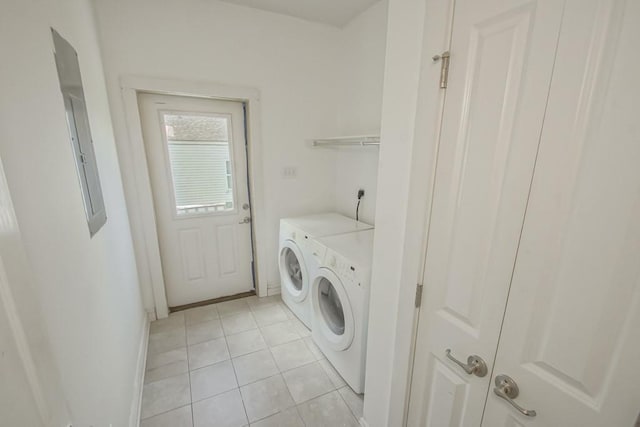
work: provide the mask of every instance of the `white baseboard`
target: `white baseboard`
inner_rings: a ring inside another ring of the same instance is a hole
[[[279,295],[281,292],[281,288],[280,284],[276,284],[278,285],[269,285],[267,288],[267,296]]]
[[[140,422],[140,416],[145,369],[146,369],[147,349],[148,345],[150,321],[149,320],[149,313],[146,314],[148,315],[143,317],[142,334],[141,340],[139,345],[139,349],[133,386],[133,396],[131,404],[129,424],[130,427],[138,427]]]

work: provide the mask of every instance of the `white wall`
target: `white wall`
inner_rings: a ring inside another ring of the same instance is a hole
[[[387,1],[383,0],[375,4],[352,21],[344,28],[342,36],[342,48],[340,66],[343,89],[338,106],[338,123],[340,135],[379,135],[382,107],[382,94],[386,38]],[[355,213],[357,189],[365,189],[365,195],[360,204],[360,219],[371,224],[375,224],[375,214],[379,149],[375,147],[342,148],[335,151],[335,203],[336,211],[352,217]]]
[[[9,323],[9,318],[4,307],[0,304],[0,348],[2,348],[2,357],[0,361],[0,373],[2,380],[0,387],[0,409],[2,413],[1,426],[21,426],[44,427],[43,421],[39,413],[36,409],[36,403],[17,347]],[[64,419],[58,421],[61,426]]]
[[[126,144],[127,136],[118,79],[125,74],[183,80],[205,81],[259,88],[261,95],[262,118],[261,122],[264,160],[264,184],[269,232],[269,255],[268,283],[279,284],[277,264],[278,225],[280,217],[332,209],[334,178],[323,173],[330,167],[331,153],[311,149],[304,141],[314,135],[335,132],[334,103],[338,93],[338,75],[334,61],[338,47],[339,30],[265,12],[214,1],[185,0],[180,2],[149,0],[100,0],[96,2],[112,109],[117,138]],[[297,179],[287,179],[281,175],[284,166],[297,167]],[[153,305],[148,297],[145,302],[148,309]]]
[[[364,418],[371,427],[403,425],[403,420],[409,383],[413,338],[415,331],[416,310],[414,303],[416,284],[421,282],[426,240],[426,228],[432,191],[439,126],[439,114],[444,92],[439,87],[440,64],[432,62],[431,57],[447,49],[447,36],[451,2],[447,0],[390,0],[384,85],[380,161],[370,309]],[[426,291],[422,299],[428,298]]]
[[[414,0],[403,2],[390,0],[387,35],[387,45],[383,99],[382,122],[375,239],[374,246],[367,353],[367,370],[365,384],[365,396],[364,417],[371,427],[400,424],[389,424],[392,378],[391,374],[394,361],[397,316],[404,251],[404,232],[406,225],[406,207],[409,196],[410,169],[420,64],[420,53],[423,28],[424,0]]]
[[[352,72],[362,82],[350,89],[354,97],[347,97],[344,59],[358,50],[358,39],[346,45],[346,34],[362,35],[369,32],[371,20],[383,21],[384,7],[378,7],[369,15],[345,30],[312,23],[289,17],[215,1],[186,0],[179,2],[148,0],[95,0],[112,111],[117,139],[127,145],[127,132],[119,83],[120,76],[132,75],[190,81],[202,81],[257,88],[261,94],[261,117],[267,226],[269,230],[268,253],[268,284],[279,287],[277,260],[279,218],[336,209],[338,181],[345,173],[345,168],[336,171],[336,150],[313,149],[307,142],[311,137],[339,135],[348,130],[338,119],[347,109],[341,104],[347,100],[355,105],[366,105],[374,113],[362,112],[360,120],[367,129],[376,130],[379,116],[367,86],[381,84],[381,78],[363,79],[361,74],[369,72],[365,64],[381,68],[373,73],[381,73],[383,48],[366,47],[362,62]],[[375,192],[375,157],[347,174],[345,188],[356,188],[364,181],[368,199],[362,203],[366,219],[373,219],[372,197]],[[283,178],[282,169],[289,166],[297,167],[297,179]],[[349,190],[348,209],[341,205],[339,209],[353,215],[355,192]],[[150,311],[153,306],[151,292],[146,290],[145,307]],[[384,43],[384,34],[373,39]]]
[[[134,390],[135,369],[145,318],[142,308],[128,220],[125,205],[91,3],[86,0],[60,0],[44,2],[33,0],[8,0],[3,2],[0,18],[0,50],[3,54],[3,63],[0,69],[0,152],[33,280],[33,292],[45,331],[38,331],[37,324],[25,319],[27,333],[39,333],[49,338],[50,352],[41,355],[51,361],[59,373],[61,392],[68,402],[70,421],[79,426],[128,425]],[[50,26],[54,28],[78,50],[92,132],[108,217],[107,224],[91,239],[89,235],[54,60]]]
[[[0,161],[0,353],[0,415],[0,426],[63,426],[71,420],[60,380],[60,374],[54,362],[49,356],[52,352],[51,342],[47,335],[42,315],[42,307],[33,278],[33,273],[28,262],[20,231],[17,222],[3,167]]]

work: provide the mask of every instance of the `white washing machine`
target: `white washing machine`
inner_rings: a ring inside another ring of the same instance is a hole
[[[343,235],[321,238],[317,241],[325,247],[325,257],[313,277],[311,285],[311,291],[313,307],[312,320],[312,337],[328,360],[356,393],[363,393],[366,361],[366,346],[367,338],[371,268],[374,231],[368,230]]]
[[[281,295],[284,302],[292,311],[307,327],[311,329],[311,300],[309,296],[311,274],[318,268],[320,260],[324,257],[324,247],[317,244],[315,239],[321,237],[355,232],[374,228],[370,225],[360,222],[336,213],[325,213],[298,217],[281,219],[280,224],[279,255],[279,268],[281,279]]]

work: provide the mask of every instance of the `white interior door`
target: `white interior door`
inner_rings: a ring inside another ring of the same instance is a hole
[[[488,427],[517,425],[579,427],[633,427],[640,412],[640,141],[640,86],[637,81],[640,74],[640,3],[636,0],[568,0],[540,148],[493,376],[505,374],[519,385],[518,405],[537,412],[536,417],[526,417],[492,391],[488,396],[483,425]]]
[[[147,159],[153,193],[161,256],[168,304],[172,307],[240,293],[253,289],[250,211],[247,178],[246,148],[243,105],[239,102],[150,94],[140,94],[139,101]]]
[[[469,374],[445,355],[449,348],[452,356],[466,364],[469,355],[479,355],[490,369],[493,363],[529,190],[552,71],[564,2],[557,0],[526,1],[522,0],[456,0],[452,35],[450,71],[443,120],[424,281],[423,307],[420,315],[408,420],[411,426],[477,426],[481,419],[491,374],[480,377]]]

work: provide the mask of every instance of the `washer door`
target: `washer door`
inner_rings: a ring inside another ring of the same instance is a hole
[[[309,290],[309,279],[305,263],[298,245],[293,240],[286,240],[282,245],[280,253],[280,263],[279,261],[280,272],[283,288],[294,302],[302,302],[306,297]]]
[[[354,336],[355,326],[353,314],[350,302],[345,289],[339,277],[330,269],[324,267],[319,269],[318,275],[314,278],[313,285],[313,297],[314,315],[315,319],[314,326],[319,329],[322,336],[333,350],[338,351],[342,351],[346,349],[351,345]]]

